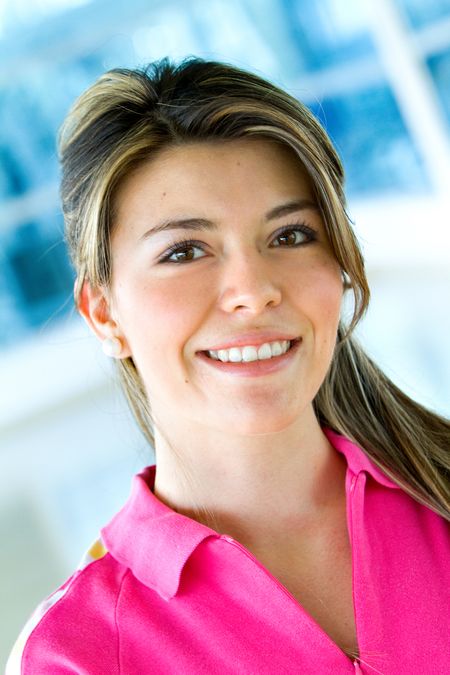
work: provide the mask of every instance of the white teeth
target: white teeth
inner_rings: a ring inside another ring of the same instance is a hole
[[[246,362],[250,362],[258,360],[258,351],[256,347],[250,346],[246,346],[242,348],[242,361]]]
[[[265,343],[259,347],[258,352],[258,358],[261,360],[269,359],[273,356],[272,355],[270,344],[266,343]]]
[[[239,362],[242,360],[242,356],[241,351],[239,348],[232,348],[228,350],[229,357],[229,361],[234,362]]]
[[[213,350],[206,352],[211,358],[225,362],[249,362],[259,360],[265,360],[285,353],[290,347],[290,341],[287,340],[283,341],[276,341],[269,343],[265,343],[258,347],[252,346],[244,346],[243,348],[233,347],[229,349]]]
[[[277,356],[282,354],[283,352],[283,345],[279,342],[275,342],[271,344],[271,348],[272,356]],[[289,342],[288,345],[289,347]]]

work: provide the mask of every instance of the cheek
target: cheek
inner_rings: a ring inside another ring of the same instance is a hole
[[[324,282],[319,289],[318,297],[322,310],[321,314],[323,317],[324,326],[329,325],[331,332],[335,330],[339,321],[343,296],[343,288],[340,279],[331,278],[328,283]]]
[[[119,287],[115,295],[121,327],[133,353],[138,358],[139,354],[146,357],[155,355],[159,356],[162,349],[166,350],[171,345],[180,346],[187,340],[191,331],[200,312],[199,301],[202,297],[200,290],[197,294],[191,284],[183,283],[175,284],[166,279],[161,281],[143,282],[136,281]]]
[[[334,343],[340,318],[343,295],[343,287],[339,269],[334,263],[322,264],[309,270],[308,277],[298,289],[299,296],[303,299],[302,304],[309,319],[316,337],[321,337],[325,347],[330,342]]]
[[[321,256],[301,270],[301,274],[297,276],[297,293],[308,306],[311,314],[320,317],[332,319],[336,314],[339,315],[344,290],[339,266],[334,259],[330,259],[329,256]]]

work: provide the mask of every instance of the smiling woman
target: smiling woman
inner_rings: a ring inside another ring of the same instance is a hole
[[[219,145],[204,141],[170,148],[160,152],[157,159],[147,161],[122,182],[115,195],[115,219],[111,237],[111,281],[106,296],[104,288],[85,285],[79,308],[101,339],[105,336],[105,320],[111,320],[122,344],[121,358],[134,358],[151,405],[153,422],[161,432],[169,427],[176,409],[179,429],[200,441],[200,424],[208,414],[207,437],[213,429],[221,434],[224,423],[249,434],[270,432],[287,427],[310,404],[326,375],[335,345],[343,288],[340,268],[332,252],[309,182],[295,154],[280,144],[254,138],[228,141]],[[276,372],[280,371],[277,379],[255,381],[252,377]],[[279,341],[293,340],[285,355],[270,352],[284,350]],[[199,238],[185,240],[186,232]]]
[[[108,71],[76,102],[61,132],[62,195],[69,245],[78,274],[75,295],[78,309],[117,363],[128,399],[141,429],[155,449],[156,463],[136,477],[130,500],[107,527],[77,573],[35,612],[9,661],[9,673],[258,673],[445,672],[450,656],[448,613],[449,422],[422,408],[394,386],[362,350],[351,333],[370,301],[362,257],[345,210],[342,166],[325,132],[302,104],[261,78],[224,64],[191,59],[176,66],[165,60],[142,70]],[[341,316],[344,296],[353,298],[353,315],[347,323]]]

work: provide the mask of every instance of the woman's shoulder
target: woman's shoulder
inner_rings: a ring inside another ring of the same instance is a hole
[[[90,548],[75,571],[66,582],[40,604],[28,620],[15,644],[8,661],[6,675],[34,675],[38,672],[43,675],[66,672],[117,673],[117,634],[114,618],[121,585],[127,569],[110,556],[102,541],[98,540]]]

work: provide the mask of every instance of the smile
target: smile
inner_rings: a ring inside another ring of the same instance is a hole
[[[251,378],[271,375],[288,367],[290,363],[295,362],[297,353],[302,344],[302,337],[287,341],[278,341],[278,346],[273,342],[265,343],[257,347],[250,345],[237,348],[233,347],[226,350],[218,350],[214,355],[214,350],[199,351],[196,356],[208,367],[225,376],[233,376]],[[225,352],[221,359],[219,356],[220,352]],[[245,360],[245,356],[250,356],[250,360]],[[261,356],[258,355],[261,349]]]
[[[208,350],[205,352],[208,357],[225,362],[231,362],[235,363],[244,362],[251,362],[261,360],[267,360],[285,354],[290,348],[293,341],[283,340],[285,341],[276,341],[264,343],[258,347],[250,345],[241,347],[233,347],[228,349],[212,350]]]

